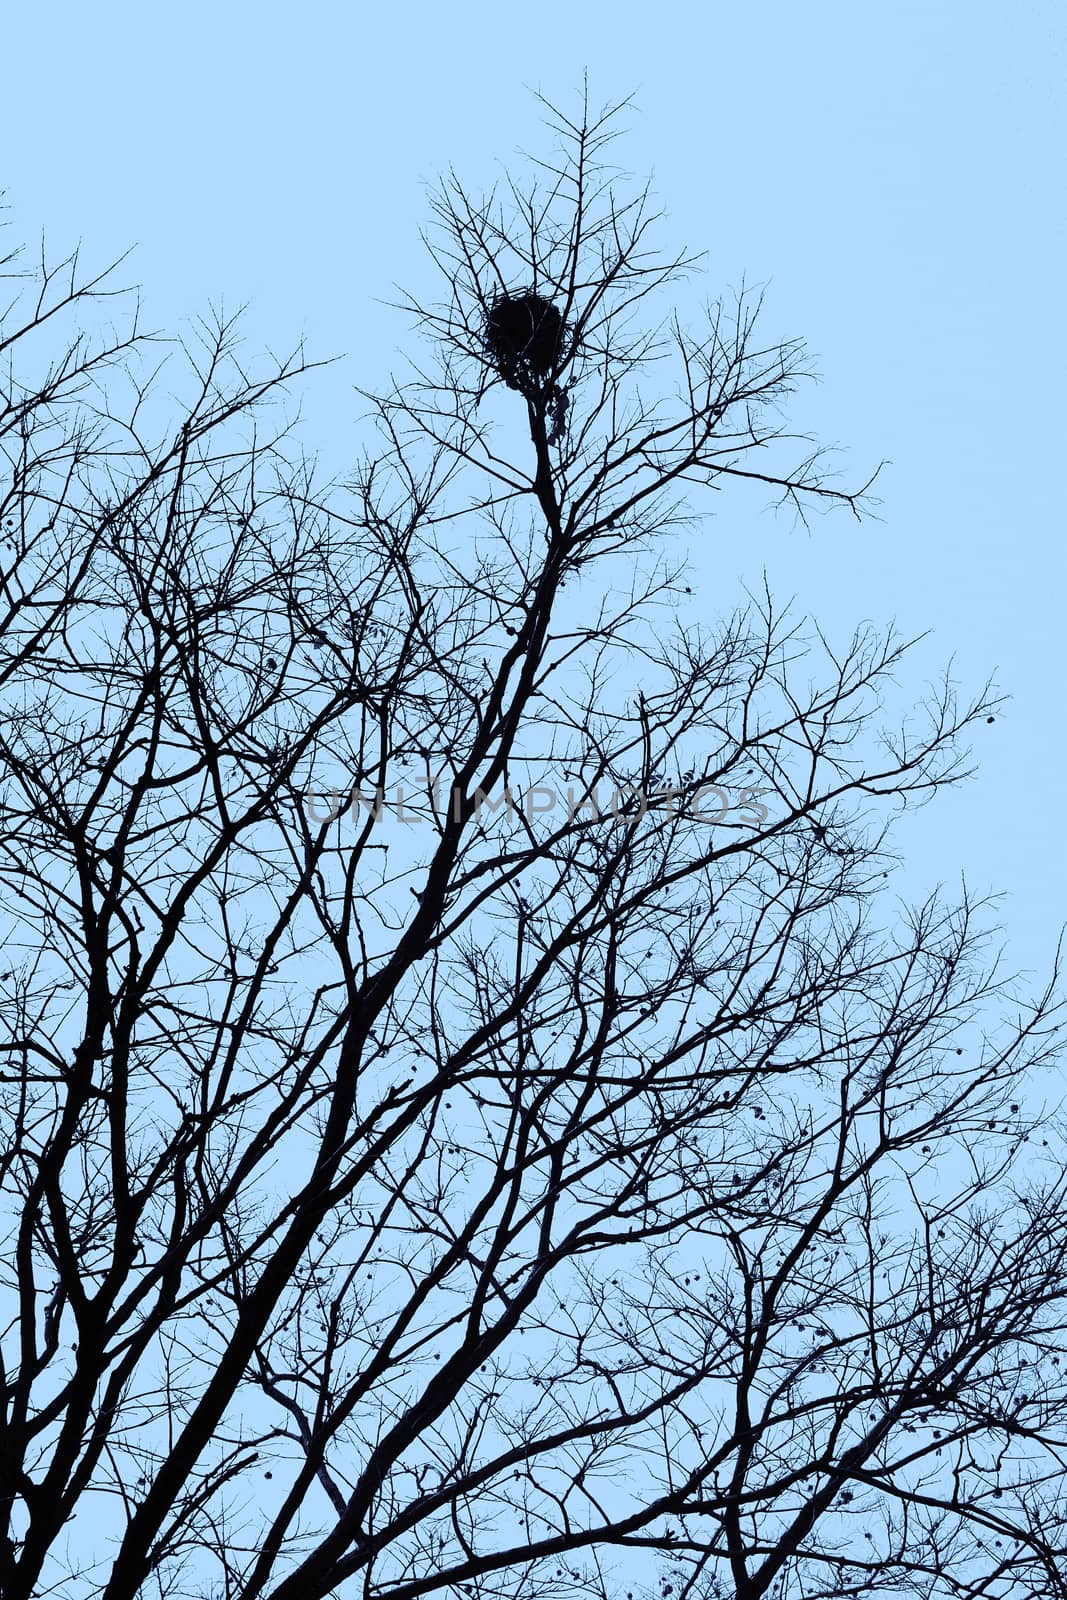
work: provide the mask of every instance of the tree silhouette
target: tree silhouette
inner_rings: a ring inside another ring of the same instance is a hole
[[[0,1590],[5,1600],[43,1596],[470,1597],[1063,1596],[1067,1221],[1062,1140],[1040,1098],[1060,1027],[1053,987],[1027,1005],[999,973],[980,905],[887,903],[892,814],[967,775],[966,730],[993,712],[988,690],[961,705],[949,684],[901,720],[891,700],[906,643],[866,628],[835,650],[759,596],[737,615],[691,621],[684,566],[670,541],[703,489],[770,490],[797,512],[864,507],[781,417],[805,369],[799,345],[762,342],[753,297],[720,304],[695,334],[659,306],[690,260],[657,255],[647,193],[627,190],[605,161],[619,109],[572,119],[548,107],[554,150],[498,202],[447,180],[434,205],[443,302],[413,306],[428,353],[373,406],[379,441],[344,486],[320,487],[290,432],[281,402],[307,362],[249,368],[229,324],[211,324],[159,374],[160,341],[92,315],[116,283],[70,262],[29,275],[3,322],[0,798],[3,1306],[0,1383]]]

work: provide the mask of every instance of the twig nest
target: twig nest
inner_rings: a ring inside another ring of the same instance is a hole
[[[564,330],[563,318],[557,307],[549,300],[531,291],[520,295],[500,294],[493,302],[486,316],[485,345],[489,359],[509,386],[527,392],[541,388],[559,364]]]

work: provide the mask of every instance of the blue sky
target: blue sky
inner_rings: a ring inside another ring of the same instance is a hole
[[[965,874],[975,890],[1001,889],[1011,965],[1043,974],[1067,905],[1062,637],[1065,577],[1061,472],[1067,351],[1062,312],[1065,13],[1050,0],[1010,9],[985,3],[661,4],[644,9],[548,2],[532,8],[240,4],[58,6],[8,15],[1,176],[14,232],[34,247],[42,229],[56,252],[78,241],[93,261],[137,245],[130,271],[143,285],[148,323],[171,331],[210,304],[247,307],[247,342],[280,350],[306,334],[312,354],[345,356],[307,395],[307,440],[332,476],[359,454],[361,405],[352,386],[383,384],[407,337],[404,322],[380,303],[426,277],[416,230],[426,217],[425,185],[449,164],[475,189],[540,138],[534,88],[566,106],[588,68],[593,100],[636,97],[619,160],[652,179],[664,215],[661,243],[708,251],[708,294],[748,281],[767,285],[766,331],[808,340],[824,381],[798,398],[794,420],[847,450],[843,465],[858,478],[883,458],[881,521],[817,520],[809,534],[738,499],[692,540],[700,604],[727,612],[766,566],[773,588],[843,641],[863,618],[931,634],[902,687],[917,694],[951,655],[963,688],[978,689],[990,671],[1014,701],[977,742],[979,777],[902,833],[911,893]]]

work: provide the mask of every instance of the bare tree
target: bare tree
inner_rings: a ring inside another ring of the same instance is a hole
[[[738,615],[697,621],[672,535],[727,487],[860,515],[863,495],[835,485],[818,450],[787,432],[780,407],[805,372],[800,346],[762,342],[752,299],[717,306],[694,334],[658,304],[691,262],[655,253],[651,208],[606,165],[616,115],[548,113],[556,152],[484,202],[448,179],[428,239],[446,286],[442,304],[416,307],[427,355],[373,406],[380,442],[347,483],[317,484],[282,408],[303,356],[260,371],[243,363],[233,327],[204,323],[200,343],[167,352],[132,321],[81,331],[116,279],[45,265],[19,283],[3,323],[0,799],[3,1299],[0,1386],[0,1591],[6,1600],[35,1596],[514,1597],[922,1595],[995,1600],[1064,1595],[1067,1241],[1062,1140],[1041,1100],[1060,1025],[1053,989],[1023,1004],[990,953],[982,906],[888,903],[892,815],[967,775],[966,730],[994,713],[988,691],[961,705],[950,686],[901,718],[891,684],[907,644],[866,628],[836,651],[759,595]]]

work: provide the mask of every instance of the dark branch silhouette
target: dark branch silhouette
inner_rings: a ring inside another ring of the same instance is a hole
[[[5,1600],[211,1596],[231,1600],[797,1597],[885,1595],[1001,1600],[1064,1596],[1067,1250],[1063,1134],[1046,1101],[1061,1025],[1054,984],[1029,1003],[997,966],[984,905],[890,901],[892,816],[968,776],[968,730],[994,713],[989,690],[961,702],[949,681],[903,712],[896,687],[908,643],[867,626],[836,648],[760,594],[733,616],[712,593],[697,616],[675,534],[726,491],[771,490],[796,513],[865,507],[782,417],[805,372],[802,348],[761,337],[758,296],[720,303],[694,331],[672,314],[670,286],[696,263],[657,252],[651,208],[606,165],[618,113],[549,114],[554,150],[488,200],[447,179],[427,242],[442,274],[442,302],[414,307],[425,353],[373,406],[378,442],[342,485],[322,486],[299,452],[283,403],[307,363],[249,366],[229,324],[207,322],[186,350],[143,335],[132,306],[107,274],[44,265],[19,283],[0,332],[0,806],[3,1319],[0,1325],[0,1592]]]

